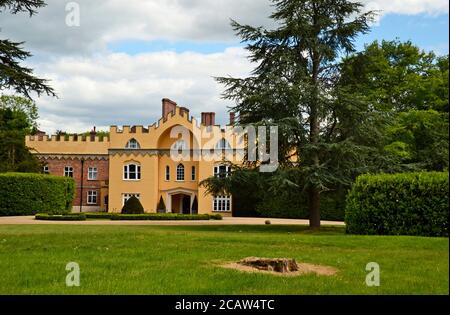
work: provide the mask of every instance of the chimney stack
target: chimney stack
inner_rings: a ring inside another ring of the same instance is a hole
[[[214,126],[215,124],[215,113],[213,112],[202,112],[201,115],[201,124],[205,126]]]
[[[234,112],[230,112],[229,117],[229,125],[234,125],[235,123],[235,114]]]
[[[90,139],[91,141],[95,141],[96,133],[96,127],[94,126],[90,133]]]
[[[162,116],[165,120],[171,112],[174,112],[175,114],[177,103],[167,98],[163,98],[165,99],[162,99]]]
[[[180,111],[181,115],[185,116],[183,115],[187,114],[186,115],[189,119],[189,109],[185,107],[180,107]]]

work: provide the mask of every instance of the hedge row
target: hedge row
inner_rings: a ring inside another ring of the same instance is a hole
[[[40,214],[36,214],[35,217],[36,220],[58,221],[85,221],[86,219],[86,215],[84,214],[72,214],[58,215]]]
[[[256,214],[252,214],[262,217],[274,218],[309,219],[308,201],[306,195],[292,192],[287,196],[279,196],[268,193],[262,202],[259,202],[256,206]],[[345,216],[345,196],[346,192],[343,188],[338,190],[321,193],[320,210],[322,220],[335,221],[343,221]],[[238,213],[233,215],[239,216],[239,209]]]
[[[449,173],[423,172],[421,173],[388,174],[378,175],[363,175],[358,177],[347,198],[346,214],[345,219],[348,233],[357,234],[402,235],[437,236],[448,236],[449,194]]]
[[[222,216],[218,214],[213,215],[205,214],[190,215],[172,214],[135,214],[137,215],[129,214],[111,214],[110,219],[113,220],[131,220],[135,221],[142,220],[156,220],[160,221],[165,220],[176,220],[180,221],[189,220],[221,220]]]
[[[59,214],[70,213],[75,192],[75,183],[72,178],[52,176],[43,174],[9,173],[1,173],[0,178],[0,216],[12,216],[33,215],[37,213]]]
[[[84,213],[87,219],[103,219],[107,220],[110,219],[112,214],[111,213],[101,212],[95,213],[91,212],[93,213]]]

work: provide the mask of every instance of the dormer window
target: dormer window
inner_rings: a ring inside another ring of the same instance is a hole
[[[224,138],[223,138],[217,142],[215,146],[215,149],[222,150],[227,149],[231,149],[231,146],[229,142]]]
[[[126,145],[126,149],[140,149],[140,146],[137,140],[136,139],[132,139],[128,141]]]

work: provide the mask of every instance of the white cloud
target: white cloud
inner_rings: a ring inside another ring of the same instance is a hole
[[[59,99],[44,97],[37,100],[41,116],[40,125],[47,131],[62,129],[70,131],[85,131],[94,125],[103,127],[113,124],[151,124],[160,116],[160,99],[166,96],[190,108],[194,115],[199,116],[201,111],[217,111],[221,124],[227,121],[226,106],[230,103],[219,98],[223,88],[214,81],[212,77],[228,75],[245,76],[252,69],[241,48],[230,48],[221,53],[214,54],[161,52],[143,54],[132,56],[108,51],[108,44],[123,40],[140,40],[195,41],[206,45],[210,42],[221,42],[233,47],[238,41],[230,26],[230,18],[253,25],[271,25],[267,17],[272,11],[269,0],[74,0],[81,5],[80,27],[68,27],[65,23],[66,14],[65,5],[70,0],[46,0],[48,6],[39,10],[38,14],[30,18],[25,14],[12,15],[8,12],[0,13],[0,37],[26,42],[25,48],[38,56],[28,61],[38,76],[52,79],[51,84],[59,94]],[[363,0],[369,8],[382,10],[382,14],[396,13],[403,14],[415,14],[424,13],[434,15],[448,12],[448,0]]]
[[[381,15],[388,14],[403,14],[412,15],[419,14],[423,13],[432,15],[445,14],[449,12],[449,4],[447,0],[363,0],[362,2],[369,8],[375,10],[381,10]]]
[[[80,6],[80,27],[68,27],[65,23],[66,15],[65,4],[70,1],[52,0],[47,0],[47,7],[40,9],[38,14],[30,18],[25,14],[12,15],[8,13],[0,14],[1,18],[2,35],[18,40],[27,42],[27,47],[33,51],[49,53],[76,54],[90,54],[105,50],[108,43],[121,40],[153,40],[157,39],[173,41],[181,40],[186,41],[201,41],[236,42],[236,38],[230,26],[230,18],[253,25],[271,25],[268,17],[273,9],[269,0],[129,0],[77,0]],[[382,10],[381,15],[390,13],[407,14],[417,14],[421,13],[432,14],[448,13],[448,0],[362,0],[369,8]]]
[[[149,53],[132,56],[125,54],[109,54],[93,57],[64,57],[52,63],[38,64],[36,70],[53,81],[51,83],[59,95],[58,99],[43,97],[37,100],[42,119],[38,122],[43,130],[50,132],[60,129],[76,132],[89,130],[93,125],[102,126],[129,124],[149,125],[157,121],[161,114],[161,99],[167,97],[190,109],[193,116],[199,118],[202,111],[217,111],[217,119],[221,124],[228,122],[227,106],[232,104],[219,98],[223,88],[214,81],[213,76],[248,76],[251,67],[242,48],[228,48],[222,53],[213,54],[161,52]]]

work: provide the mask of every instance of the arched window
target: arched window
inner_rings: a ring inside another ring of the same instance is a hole
[[[137,140],[133,138],[134,139],[129,140],[126,145],[126,149],[140,149],[140,145]]]
[[[141,167],[139,164],[135,163],[132,163],[124,165],[124,170],[123,179],[126,180],[140,180],[141,178]]]
[[[215,149],[221,150],[226,149],[231,149],[231,146],[229,142],[224,138],[223,138],[217,142],[215,146]]]
[[[185,176],[184,171],[184,166],[183,164],[179,164],[177,167],[177,181],[184,181]]]
[[[165,173],[165,179],[166,181],[170,181],[170,166],[166,166]]]

